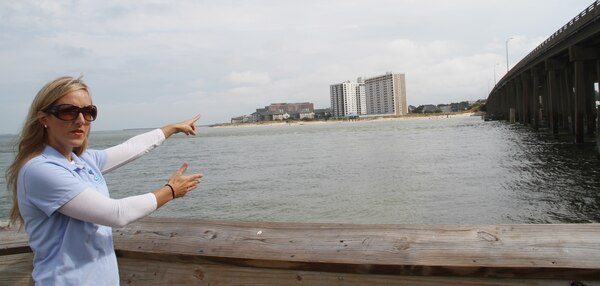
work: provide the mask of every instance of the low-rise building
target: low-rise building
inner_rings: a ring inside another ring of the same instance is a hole
[[[252,113],[251,116],[255,122],[260,121],[268,121],[279,120],[296,119],[315,118],[314,104],[309,102],[303,102],[301,103],[272,103],[271,105],[256,109],[256,112]]]
[[[302,102],[298,103],[272,103],[264,108],[258,108],[255,113],[252,114],[256,117],[258,121],[285,120],[290,118],[295,119],[314,118],[315,116],[313,103],[309,102]]]
[[[231,118],[231,123],[243,123],[256,122],[255,117],[251,115],[242,115],[244,116],[240,116]]]
[[[298,118],[296,118],[301,120],[304,119],[314,119],[315,117],[315,113],[313,112],[299,112],[298,114],[297,112]]]
[[[326,108],[324,109],[316,109],[314,110],[315,116],[315,118],[322,119],[326,119],[331,117],[332,115],[331,110],[330,108]]]
[[[276,112],[272,114],[272,119],[273,121],[278,120],[286,120],[290,118],[290,115],[286,112]]]
[[[438,104],[437,106],[440,111],[444,113],[447,113],[452,112],[452,106],[448,104]]]

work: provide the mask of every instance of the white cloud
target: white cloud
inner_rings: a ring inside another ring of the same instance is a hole
[[[260,85],[269,84],[272,80],[268,73],[264,72],[250,71],[243,72],[234,72],[229,74],[228,79],[231,83],[238,85]]]
[[[62,75],[83,75],[92,88],[95,102],[102,105],[104,114],[121,112],[132,120],[120,121],[118,116],[98,119],[97,128],[113,129],[159,125],[159,120],[180,120],[183,113],[205,112],[204,123],[227,122],[230,117],[253,112],[257,108],[273,102],[314,102],[318,108],[329,107],[329,85],[362,76],[375,76],[390,71],[406,73],[409,104],[439,103],[484,98],[496,68],[498,78],[502,76],[506,66],[505,39],[513,37],[509,44],[509,62],[513,65],[547,37],[589,5],[589,0],[533,0],[529,1],[509,0],[463,0],[451,1],[375,0],[368,3],[356,0],[338,1],[277,1],[271,0],[177,1],[155,0],[133,1],[49,1],[0,1],[0,114],[7,114],[0,122],[0,133],[17,132],[31,100],[39,88],[49,80]],[[533,8],[544,6],[544,13],[530,13]]]

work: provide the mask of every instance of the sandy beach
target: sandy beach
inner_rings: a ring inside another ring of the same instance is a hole
[[[209,127],[220,128],[254,127],[265,126],[297,126],[302,125],[325,124],[336,124],[352,122],[355,123],[359,123],[379,121],[392,121],[415,120],[441,120],[449,118],[479,116],[477,113],[471,112],[465,112],[463,113],[437,114],[430,114],[426,115],[414,114],[402,116],[379,116],[365,117],[357,119],[335,119],[325,120],[303,121],[299,120],[289,121],[268,121],[257,123],[225,123],[212,125]]]

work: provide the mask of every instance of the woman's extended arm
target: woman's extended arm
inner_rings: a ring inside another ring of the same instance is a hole
[[[167,125],[161,128],[135,136],[123,143],[106,149],[107,157],[106,162],[102,168],[101,172],[104,174],[120,167],[138,158],[152,150],[164,142],[165,139],[176,133],[184,133],[187,135],[196,135],[195,122],[202,116],[198,115],[193,118],[182,122]]]
[[[165,138],[169,138],[172,135],[176,133],[184,133],[187,135],[196,135],[196,131],[195,122],[201,118],[201,117],[200,113],[193,118],[188,120],[173,124],[167,125],[161,128],[164,134]]]
[[[131,138],[123,143],[106,149],[106,162],[100,171],[104,174],[116,169],[138,158],[152,150],[164,142],[166,138],[160,128],[152,131],[141,134]]]

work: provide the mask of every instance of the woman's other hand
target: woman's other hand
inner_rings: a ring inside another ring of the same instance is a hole
[[[197,188],[197,186],[201,181],[200,179],[204,176],[199,173],[188,175],[183,175],[187,169],[189,165],[185,162],[176,173],[170,178],[168,182],[174,189],[175,194],[175,198],[181,197],[185,195],[189,192]]]
[[[156,191],[154,193],[157,199],[157,208],[159,208],[167,202],[176,198],[183,197],[189,192],[197,188],[198,185],[201,181],[203,174],[199,173],[188,175],[184,175],[189,165],[185,162],[174,175],[168,180],[168,184]]]

